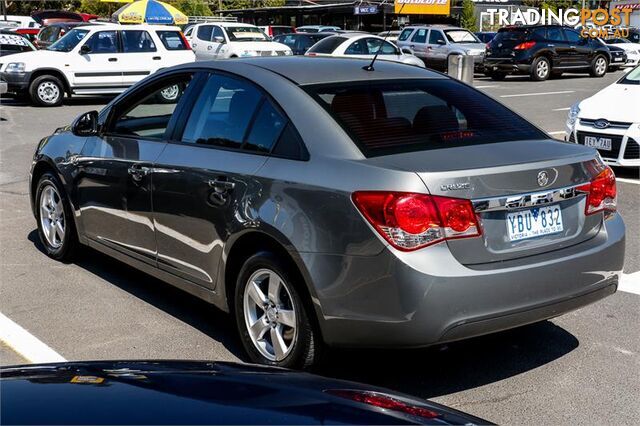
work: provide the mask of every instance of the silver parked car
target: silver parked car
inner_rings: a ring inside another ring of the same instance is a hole
[[[484,57],[486,44],[481,41],[471,32],[463,28],[435,25],[433,26],[410,26],[405,28],[399,36],[396,43],[401,49],[409,48],[415,55],[423,60],[428,67],[441,70],[447,70],[449,55],[467,55],[473,57],[476,68],[481,68]]]
[[[359,347],[419,347],[468,338],[551,318],[615,293],[623,266],[625,227],[616,209],[616,179],[593,148],[558,142],[504,106],[470,86],[422,68],[382,60],[369,69],[369,59],[284,57],[190,63],[156,72],[115,99],[100,112],[89,112],[40,142],[34,155],[30,184],[32,206],[44,251],[54,259],[69,259],[81,245],[90,246],[187,291],[233,314],[243,343],[252,362],[301,368],[315,363],[324,345]],[[181,88],[172,103],[159,94],[177,86]]]

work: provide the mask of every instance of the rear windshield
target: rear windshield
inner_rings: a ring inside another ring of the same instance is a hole
[[[272,26],[271,28],[271,32],[273,36],[292,33],[292,31],[291,27],[281,26]]]
[[[313,46],[308,52],[311,53],[329,54],[333,52],[338,46],[347,40],[347,38],[338,36],[330,36],[320,41]]]
[[[492,43],[509,42],[519,42],[524,41],[528,33],[527,29],[520,28],[512,28],[508,29],[501,29],[492,40]]]
[[[351,136],[366,157],[370,157],[434,149],[512,141],[547,138],[547,135],[502,105],[472,88],[454,80],[437,79],[402,82],[393,81],[362,84],[338,84],[311,86],[308,90],[313,97],[334,116],[336,120]]]
[[[164,46],[168,50],[189,50],[182,35],[179,31],[157,31],[157,34],[161,40]]]

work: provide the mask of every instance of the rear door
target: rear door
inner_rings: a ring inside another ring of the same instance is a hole
[[[153,201],[157,233],[159,267],[174,274],[211,289],[215,288],[219,262],[226,239],[237,230],[232,226],[251,220],[250,213],[244,209],[253,194],[260,190],[252,176],[266,161],[271,142],[283,128],[284,124],[259,88],[242,78],[213,74],[196,92],[200,94],[186,109],[183,128],[177,130],[174,138],[159,158],[155,167]]]
[[[159,68],[162,62],[162,57],[156,44],[148,31],[144,30],[126,30],[120,31],[122,43],[122,56],[123,60],[122,65],[122,79],[123,85],[130,86],[147,76]]]

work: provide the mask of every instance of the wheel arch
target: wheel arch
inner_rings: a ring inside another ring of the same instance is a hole
[[[40,68],[33,71],[30,77],[29,86],[31,85],[34,80],[38,77],[45,75],[51,75],[56,77],[60,79],[64,86],[64,91],[68,94],[66,95],[71,95],[71,87],[68,80],[63,72],[57,69],[53,68]]]
[[[310,276],[302,260],[286,247],[291,245],[282,238],[277,238],[262,230],[251,230],[240,234],[230,245],[228,252],[225,250],[223,265],[220,272],[218,282],[222,284],[217,287],[222,294],[219,295],[226,305],[227,312],[233,312],[234,307],[235,287],[238,276],[245,261],[252,255],[261,251],[267,251],[273,253],[288,263],[299,280],[301,284],[296,286],[300,293],[310,318],[317,330],[322,334],[322,329],[319,319],[322,315],[322,311],[310,282]]]
[[[30,200],[33,214],[35,215],[35,199],[38,182],[43,175],[48,172],[55,174],[60,179],[60,175],[53,164],[45,157],[43,157],[37,161],[33,167],[31,175],[30,188]]]

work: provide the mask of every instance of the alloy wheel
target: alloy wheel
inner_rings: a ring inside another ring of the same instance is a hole
[[[549,67],[548,63],[544,60],[542,60],[538,62],[536,70],[538,78],[545,79],[549,72]]]
[[[65,221],[64,210],[61,197],[55,187],[51,185],[47,185],[42,189],[40,199],[40,222],[41,228],[47,242],[52,248],[56,249],[62,246],[64,240],[66,223]]]
[[[602,75],[606,72],[607,62],[603,57],[601,57],[596,60],[595,68],[597,75]]]
[[[61,95],[59,87],[54,83],[50,81],[44,81],[38,86],[37,91],[38,96],[43,102],[48,103],[55,103]]]
[[[295,306],[287,283],[276,273],[269,269],[259,269],[251,275],[244,289],[243,302],[245,323],[251,341],[260,354],[270,361],[281,361],[285,359],[295,346],[298,335]]]
[[[170,101],[178,98],[180,91],[180,87],[177,85],[172,85],[160,91],[161,96],[166,100]]]

